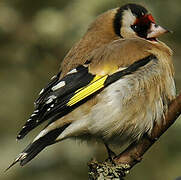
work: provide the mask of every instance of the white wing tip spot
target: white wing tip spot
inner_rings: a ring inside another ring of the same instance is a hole
[[[40,95],[44,92],[44,88],[40,91],[39,95]]]
[[[49,98],[46,102],[46,104],[48,104],[52,102],[53,100],[53,98]]]
[[[65,86],[65,81],[60,81],[59,83],[52,87],[53,92],[54,91],[64,86]]]
[[[53,104],[49,107],[54,107],[54,104]]]
[[[70,74],[77,73],[77,71],[75,67],[74,69],[73,69],[67,73],[67,75]]]
[[[47,98],[52,99],[56,99],[58,97],[54,95],[52,95]]]
[[[27,122],[29,122],[33,119],[28,119]]]
[[[17,137],[20,138],[21,136],[19,133]]]
[[[55,74],[52,78],[51,76],[51,80],[54,80],[52,79],[56,78],[56,76]]]
[[[32,117],[36,115],[36,113],[34,113],[30,116]]]

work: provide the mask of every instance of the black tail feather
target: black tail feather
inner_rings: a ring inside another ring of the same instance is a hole
[[[55,129],[49,132],[45,135],[37,140],[31,143],[25,148],[23,152],[19,154],[19,155],[14,161],[5,171],[9,169],[13,166],[18,162],[20,162],[20,165],[23,166],[33,159],[36,155],[37,155],[46,147],[50,145],[55,143],[55,140],[61,133],[69,124],[67,124],[60,128]]]

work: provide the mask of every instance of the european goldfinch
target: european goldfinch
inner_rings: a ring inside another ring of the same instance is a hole
[[[27,163],[46,147],[50,145],[68,138],[73,138],[94,139],[104,142],[109,151],[108,145],[112,144],[117,145],[121,145],[126,142],[131,142],[139,139],[145,134],[150,135],[155,122],[161,123],[163,114],[167,111],[168,105],[175,96],[174,70],[172,60],[172,53],[171,49],[156,38],[168,31],[155,23],[153,16],[141,5],[133,4],[127,4],[121,7],[113,9],[106,12],[97,17],[95,21],[90,25],[87,31],[80,41],[76,43],[65,57],[61,65],[61,70],[41,92],[38,98],[35,102],[35,109],[31,116],[27,121],[18,135],[16,139],[21,139],[32,130],[45,121],[48,122],[46,126],[15,160],[11,166],[18,162],[23,166]]]

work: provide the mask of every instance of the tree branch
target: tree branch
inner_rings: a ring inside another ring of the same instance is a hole
[[[110,177],[116,179],[118,176],[118,179],[122,179],[131,168],[135,165],[142,160],[142,158],[145,153],[163,133],[167,131],[167,130],[176,120],[181,113],[181,93],[170,103],[168,111],[165,115],[165,119],[161,125],[155,124],[155,125],[152,132],[151,137],[149,137],[145,135],[140,141],[136,142],[134,142],[130,145],[122,152],[117,156],[113,159],[114,163],[110,165],[110,163],[108,164],[107,162],[99,163],[95,161],[90,162],[89,165],[89,178],[90,180],[99,179],[109,179]],[[106,169],[107,173],[104,172]]]

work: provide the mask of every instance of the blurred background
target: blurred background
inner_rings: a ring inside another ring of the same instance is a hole
[[[17,133],[33,110],[33,103],[39,92],[47,83],[52,76],[58,72],[60,62],[74,43],[81,38],[88,26],[95,18],[99,14],[109,9],[120,6],[129,1],[113,0],[93,0],[89,1],[81,0],[41,0],[35,1],[13,0],[0,0],[0,80],[1,84],[0,89],[1,97],[0,120],[0,179],[5,180],[51,180],[83,180],[87,179],[87,162],[93,157],[102,160],[107,156],[103,145],[81,143],[69,140],[49,147],[45,150],[25,167],[16,166],[7,172],[3,172],[20,151],[30,142],[42,127],[38,128],[26,138],[20,142],[15,141]],[[133,169],[126,179],[131,180],[173,180],[181,176],[181,123],[179,118],[177,121],[146,154],[142,162]],[[136,2],[146,6],[152,13],[158,23],[174,32],[173,34],[168,34],[161,38],[165,42],[174,50],[174,62],[176,70],[176,86],[179,93],[181,86],[181,25],[180,21],[181,17],[181,1],[160,0],[154,1],[140,0],[134,1],[130,2]]]

